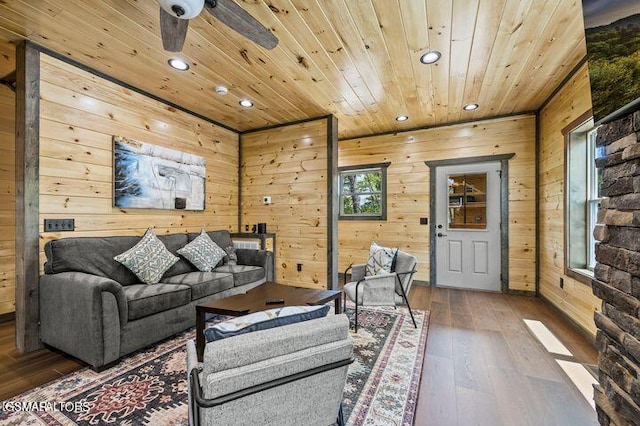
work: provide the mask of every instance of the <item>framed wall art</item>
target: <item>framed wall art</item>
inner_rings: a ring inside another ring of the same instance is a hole
[[[206,161],[204,157],[118,136],[113,136],[114,170],[114,206],[120,208],[139,208],[181,210],[205,210]]]

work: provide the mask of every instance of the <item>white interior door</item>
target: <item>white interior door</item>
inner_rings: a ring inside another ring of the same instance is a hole
[[[501,291],[500,273],[501,269],[501,237],[500,162],[493,162],[437,167],[436,175],[436,285],[440,286],[497,291]]]

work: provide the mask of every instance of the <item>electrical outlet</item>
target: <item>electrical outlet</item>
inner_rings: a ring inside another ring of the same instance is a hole
[[[44,232],[58,232],[75,231],[75,226],[74,219],[44,219]]]
[[[302,265],[303,264],[299,263],[297,265],[297,271],[300,272],[302,271]]]
[[[270,205],[271,203],[271,197],[269,196],[264,196],[263,199],[263,203],[266,205]]]

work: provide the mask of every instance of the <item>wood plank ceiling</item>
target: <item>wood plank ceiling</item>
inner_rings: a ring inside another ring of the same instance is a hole
[[[580,0],[235,0],[276,34],[281,43],[272,51],[264,50],[226,27],[206,12],[191,21],[183,53],[175,55],[162,50],[158,18],[158,3],[154,0],[4,0],[0,2],[0,39],[14,43],[25,38],[123,81],[240,131],[332,113],[338,117],[341,138],[470,120],[536,110],[586,53]],[[419,63],[420,54],[429,49],[442,51],[442,60],[430,66]],[[192,65],[186,73],[168,68],[168,58],[180,56]],[[481,107],[474,112],[462,111],[463,105],[476,101]],[[218,84],[230,88],[227,96],[218,96],[214,90]],[[247,97],[255,103],[253,108],[242,108],[238,102]],[[401,123],[394,120],[397,115],[409,115],[409,120]]]

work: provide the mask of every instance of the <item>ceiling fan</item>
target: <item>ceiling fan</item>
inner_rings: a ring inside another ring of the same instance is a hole
[[[161,33],[164,49],[173,52],[181,52],[185,39],[189,20],[199,15],[203,8],[220,21],[257,44],[267,49],[272,49],[277,46],[278,40],[271,32],[245,10],[232,0],[158,0],[160,7],[160,17]]]

